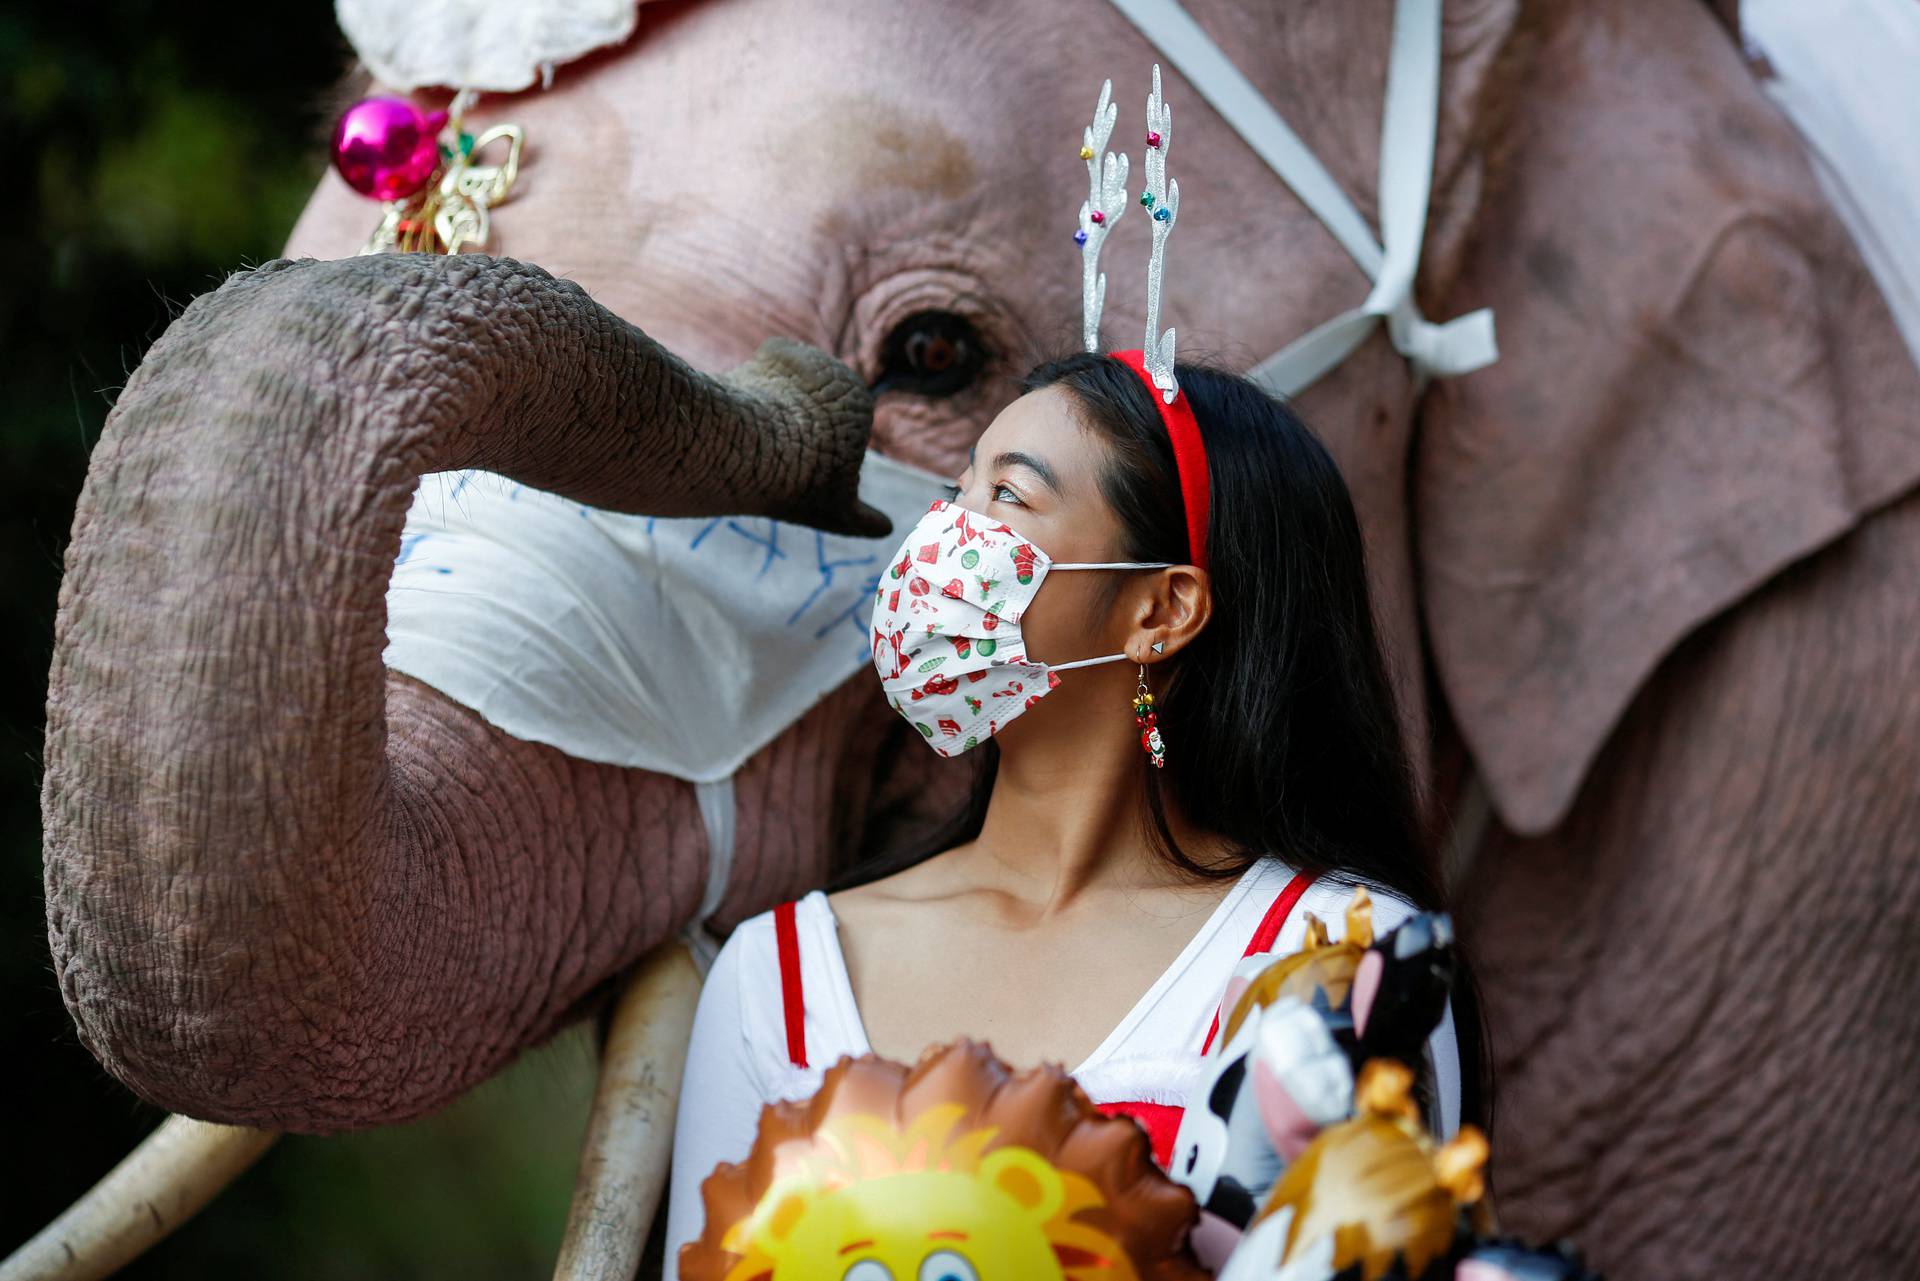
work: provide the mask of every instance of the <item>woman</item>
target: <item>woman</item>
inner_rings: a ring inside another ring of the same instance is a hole
[[[1040,366],[982,436],[951,498],[909,535],[876,603],[876,661],[895,704],[944,755],[977,748],[979,768],[970,804],[930,846],[853,872],[843,887],[744,921],[719,953],[699,1002],[681,1096],[669,1204],[668,1261],[702,1226],[699,1184],[717,1163],[745,1157],[764,1102],[807,1096],[840,1055],[872,1052],[911,1063],[927,1046],[973,1035],[1012,1064],[1067,1063],[1095,1102],[1141,1116],[1166,1163],[1165,1111],[1185,1102],[1229,972],[1262,933],[1277,954],[1298,948],[1311,910],[1339,937],[1354,884],[1368,885],[1377,932],[1441,905],[1369,604],[1361,538],[1347,489],[1328,453],[1291,410],[1239,376],[1188,364],[1174,370],[1188,425],[1178,426],[1136,353],[1081,354]],[[1460,1057],[1450,1016],[1428,1042],[1439,1131],[1450,1135],[1461,1122]],[[1039,580],[1024,611],[994,598],[1013,589],[979,560],[982,529],[1010,536],[1018,581]],[[901,632],[944,630],[946,650],[902,648]],[[892,629],[889,620],[923,608],[934,624]],[[948,679],[943,656],[956,654],[967,679]],[[998,716],[981,700],[1010,693]]]

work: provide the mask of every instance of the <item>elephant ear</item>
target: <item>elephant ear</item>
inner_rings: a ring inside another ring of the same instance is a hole
[[[1434,315],[1491,304],[1500,318],[1502,357],[1494,366],[1436,389],[1425,403],[1416,459],[1417,551],[1435,662],[1452,710],[1501,818],[1520,834],[1548,832],[1563,818],[1592,762],[1641,684],[1678,641],[1785,567],[1833,541],[1920,479],[1920,375],[1859,255],[1817,186],[1796,134],[1768,102],[1708,6],[1619,0],[1605,5],[1553,5],[1514,96],[1506,172],[1490,187],[1475,245]]]

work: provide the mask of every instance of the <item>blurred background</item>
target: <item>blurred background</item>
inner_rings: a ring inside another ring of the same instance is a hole
[[[33,1234],[110,1168],[164,1117],[110,1079],[78,1041],[55,986],[45,935],[38,806],[45,692],[62,555],[89,451],[126,376],[183,306],[238,268],[276,257],[326,165],[325,141],[336,113],[356,96],[343,77],[353,62],[326,0],[306,0],[269,11],[193,0],[23,4],[0,2],[0,137],[13,152],[0,210],[0,586],[8,606],[0,687],[0,1034],[10,1087],[0,1137],[11,1193],[0,1200],[0,1258]],[[406,1128],[329,1139],[287,1138],[197,1219],[120,1275],[132,1279],[221,1276],[522,1278],[549,1275],[560,1238],[594,1077],[588,1034],[576,1029],[442,1114]]]

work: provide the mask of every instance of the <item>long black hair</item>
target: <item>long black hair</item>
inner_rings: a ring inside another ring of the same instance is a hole
[[[1244,377],[1203,364],[1181,363],[1175,373],[1202,433],[1211,483],[1206,554],[1213,588],[1212,620],[1180,654],[1161,664],[1155,706],[1169,747],[1164,770],[1139,757],[1149,837],[1162,857],[1193,877],[1229,878],[1268,855],[1328,880],[1390,889],[1422,910],[1443,910],[1436,825],[1422,818],[1396,703],[1372,609],[1361,532],[1345,480],[1322,442],[1292,408]],[[1071,394],[1083,424],[1108,446],[1100,488],[1124,531],[1119,559],[1193,563],[1173,448],[1151,394],[1137,373],[1107,354],[1081,353],[1038,365],[1021,382],[1022,393],[1058,386]],[[976,777],[965,807],[926,839],[847,869],[835,889],[877,879],[979,836],[997,772],[998,747],[991,739],[976,750]],[[1472,1119],[1489,1105],[1477,995],[1462,957],[1456,992],[1456,1031],[1462,1051],[1463,1114]],[[1168,794],[1188,822],[1231,843],[1234,856],[1202,865],[1181,849],[1167,820]]]

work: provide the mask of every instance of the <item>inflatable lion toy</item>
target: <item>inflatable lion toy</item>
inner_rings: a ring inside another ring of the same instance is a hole
[[[827,1071],[813,1098],[766,1106],[752,1150],[742,1163],[723,1163],[702,1183],[705,1229],[681,1250],[678,1274],[686,1281],[839,1281],[963,1281],[1016,1277],[1026,1281],[1206,1281],[1185,1242],[1197,1212],[1191,1194],[1154,1166],[1145,1135],[1132,1120],[1102,1115],[1066,1072],[1051,1065],[1015,1073],[980,1043],[964,1040],[930,1050],[912,1067],[877,1057],[843,1058]]]

